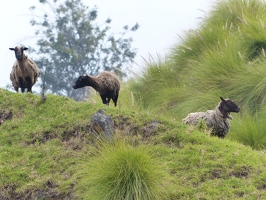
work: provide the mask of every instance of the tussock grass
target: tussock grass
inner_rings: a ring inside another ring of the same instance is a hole
[[[32,94],[18,94],[4,90],[0,90],[0,108],[7,110],[13,109],[13,118],[5,121],[0,127],[0,197],[4,199],[46,199],[51,197],[61,199],[185,199],[194,199],[198,198],[213,199],[218,199],[222,196],[227,199],[234,199],[238,198],[255,199],[266,196],[265,189],[265,153],[240,144],[238,138],[233,136],[238,134],[236,127],[232,124],[232,140],[226,139],[222,140],[218,138],[209,136],[203,125],[193,130],[177,121],[167,117],[139,112],[101,104],[85,102],[76,102],[68,98],[51,95],[47,95],[46,101],[42,102],[40,96]],[[97,145],[91,140],[89,129],[91,115],[100,109],[104,109],[114,120],[117,131],[115,135],[116,141],[109,143],[105,141]]]
[[[85,199],[113,200],[120,199],[130,200],[133,199],[143,199],[147,200],[156,199],[166,199],[163,184],[164,173],[165,173],[155,159],[151,157],[147,147],[134,147],[120,141],[116,141],[115,143],[103,144],[98,145],[99,149],[95,153],[96,157],[91,160],[86,161],[83,165],[80,180],[82,186],[79,191],[80,198]]]
[[[174,46],[170,54],[165,58],[151,58],[146,61],[147,67],[141,75],[122,86],[121,93],[117,107],[103,105],[96,94],[86,102],[76,102],[67,98],[48,94],[46,101],[41,101],[40,95],[32,94],[18,94],[0,89],[0,108],[8,111],[13,108],[13,118],[5,121],[0,127],[0,199],[46,199],[51,197],[59,199],[202,199],[262,199],[266,198],[265,151],[265,77],[265,25],[265,2],[258,0],[233,0],[216,2],[213,9],[202,22],[198,30],[188,31],[182,42]],[[193,130],[180,122],[189,112],[214,109],[218,103],[220,96],[232,98],[241,108],[240,114],[233,114],[234,118],[231,122],[231,130],[225,140],[210,136],[202,123]],[[90,137],[90,115],[102,109],[115,120],[117,142],[113,143],[104,142],[95,146]]]
[[[231,139],[232,137],[232,139],[244,144],[252,146],[253,148],[258,150],[265,149],[266,147],[266,132],[265,117],[264,119],[265,113],[265,109],[262,109],[264,110],[253,115],[249,113],[243,113],[241,117],[237,117],[234,119],[238,125],[237,128],[235,125],[232,129]]]
[[[216,2],[211,10],[201,22],[199,28],[195,30],[189,30],[179,43],[175,44],[164,63],[160,61],[148,63],[146,69],[140,78],[135,80],[130,87],[137,100],[144,108],[155,108],[154,112],[163,115],[174,118],[179,121],[190,112],[202,111],[215,108],[219,100],[219,96],[231,99],[237,103],[244,112],[252,116],[259,114],[262,108],[266,105],[265,98],[266,80],[264,76],[266,68],[265,64],[266,58],[265,52],[266,44],[265,23],[266,25],[266,5],[265,1],[257,0],[222,0]],[[263,136],[263,128],[256,129],[258,124],[253,124],[253,129],[260,131]],[[236,123],[235,127],[244,125],[242,123],[238,124],[238,121],[232,121],[231,124]],[[250,140],[250,145],[255,147],[254,142]],[[148,90],[151,91],[148,95],[143,92]],[[252,138],[251,134],[248,138]],[[245,144],[249,144],[246,140]]]

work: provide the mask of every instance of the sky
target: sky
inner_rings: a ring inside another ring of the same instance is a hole
[[[167,55],[172,47],[177,44],[184,33],[189,30],[198,28],[203,18],[207,16],[208,12],[213,9],[213,6],[217,0],[141,0],[83,0],[83,3],[91,8],[96,6],[98,11],[97,21],[102,22],[108,18],[112,19],[111,27],[114,32],[121,31],[124,25],[134,26],[137,22],[140,26],[138,30],[132,35],[133,39],[132,47],[137,49],[137,56],[135,57],[134,64],[131,65],[131,70],[138,72],[140,66],[145,66],[144,59],[149,60],[151,56],[155,58],[159,55],[161,57]],[[0,40],[1,45],[0,52],[1,56],[0,63],[1,68],[0,79],[0,87],[4,89],[7,84],[11,84],[9,77],[15,58],[14,52],[9,50],[10,47],[14,47],[21,44],[32,46],[38,41],[34,36],[34,27],[30,26],[31,14],[29,7],[39,5],[38,0],[25,0],[21,1],[15,0],[7,0],[1,9],[0,16],[2,27]],[[27,52],[25,52],[30,57],[32,56]]]

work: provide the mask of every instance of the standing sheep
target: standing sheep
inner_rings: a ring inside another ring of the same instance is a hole
[[[8,49],[15,51],[15,54],[16,60],[14,64],[10,75],[10,79],[15,90],[16,90],[17,93],[20,87],[23,94],[26,88],[28,92],[32,92],[32,87],[36,82],[38,78],[40,75],[40,71],[37,65],[30,59],[24,54],[24,50],[25,50],[29,49],[26,47],[15,46],[17,47]]]
[[[190,113],[187,117],[182,120],[184,124],[189,124],[187,125],[195,126],[199,121],[201,119],[205,122],[207,127],[211,130],[211,134],[223,138],[226,136],[230,129],[230,124],[229,119],[232,119],[230,112],[234,112],[239,113],[240,109],[234,102],[229,99],[224,99],[220,97],[221,100],[214,110],[208,110],[205,112],[200,112]]]
[[[97,77],[87,75],[83,75],[78,78],[72,87],[75,89],[81,88],[86,86],[90,86],[94,88],[100,95],[103,103],[109,105],[110,99],[112,99],[114,103],[115,107],[117,105],[118,95],[119,97],[120,83],[118,77],[113,73],[108,71],[104,71],[99,73]]]

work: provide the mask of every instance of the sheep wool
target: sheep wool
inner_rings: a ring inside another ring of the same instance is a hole
[[[103,94],[109,91],[113,91],[115,95],[116,94],[117,94],[120,89],[120,83],[117,76],[113,73],[112,72],[102,71],[104,72],[100,72],[97,77],[94,78],[95,82],[96,82],[98,87],[97,92],[98,90],[99,94]]]
[[[112,99],[116,107],[119,94],[120,87],[120,83],[118,78],[113,72],[107,71],[103,71],[98,74],[98,76],[95,76],[83,75],[78,78],[72,87],[75,89],[81,88],[86,86],[90,86],[94,88],[100,95],[103,103],[109,105],[110,99]]]
[[[24,54],[24,50],[26,50],[29,48],[17,46],[15,48],[11,48],[9,49],[15,51],[16,60],[13,65],[12,70],[10,74],[10,79],[15,90],[18,92],[18,89],[21,88],[22,94],[27,88],[27,92],[32,92],[32,86],[36,83],[38,78],[40,75],[40,71],[36,63],[32,60],[26,55]]]
[[[221,100],[214,110],[208,110],[205,112],[197,112],[188,114],[188,116],[181,121],[185,124],[187,124],[193,126],[197,125],[197,123],[201,120],[203,120],[208,128],[211,129],[211,134],[217,136],[221,138],[224,138],[230,130],[230,121],[228,120],[232,120],[232,115],[231,117],[230,112],[239,112],[240,108],[233,102],[229,99],[223,99],[221,96]]]

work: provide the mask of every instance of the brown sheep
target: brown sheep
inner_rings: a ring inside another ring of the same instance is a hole
[[[14,88],[17,93],[19,88],[21,88],[21,92],[24,93],[25,89],[27,89],[27,92],[32,92],[32,87],[36,82],[37,80],[40,75],[40,71],[37,65],[30,59],[24,54],[24,50],[25,50],[29,49],[27,47],[23,47],[17,46],[14,48],[9,48],[10,50],[15,51],[15,54],[16,60],[14,64],[10,75],[10,79]]]
[[[114,103],[115,107],[117,105],[118,95],[119,97],[120,83],[118,78],[113,72],[105,71],[104,71],[99,73],[97,77],[87,75],[83,75],[78,78],[72,87],[75,89],[81,88],[86,86],[90,86],[94,88],[100,95],[103,103],[109,105],[110,99],[112,99]]]

